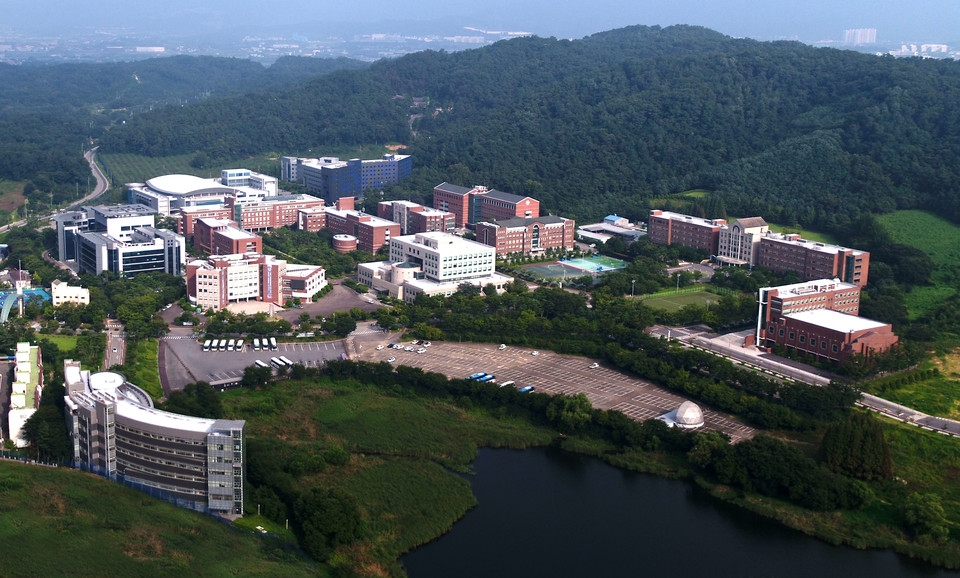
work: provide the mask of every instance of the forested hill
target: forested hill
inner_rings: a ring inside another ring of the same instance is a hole
[[[900,207],[927,207],[960,221],[960,62],[888,58],[784,42],[768,43],[732,38],[701,28],[681,25],[667,28],[635,26],[572,41],[529,37],[453,54],[425,52],[377,63],[362,71],[336,73],[290,91],[160,110],[135,119],[103,140],[105,149],[163,155],[201,150],[224,157],[270,150],[290,153],[323,146],[394,141],[408,142],[417,166],[410,190],[425,192],[444,179],[463,184],[481,184],[540,197],[547,208],[587,218],[614,212],[635,218],[644,215],[649,199],[693,188],[705,188],[719,193],[729,213],[760,214],[772,221],[839,228],[861,210],[881,212]],[[411,97],[429,97],[428,109],[411,110]],[[412,111],[425,113],[411,124],[416,136],[407,127]]]
[[[368,63],[344,59],[282,58],[268,68],[254,62],[228,58],[185,56],[106,64],[12,65],[0,64],[0,180],[27,181],[28,199],[39,203],[52,198],[57,203],[75,197],[76,186],[88,180],[90,170],[79,152],[110,126],[126,121],[153,108],[258,92],[285,89],[334,70],[366,68]]]

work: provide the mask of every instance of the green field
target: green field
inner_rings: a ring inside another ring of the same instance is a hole
[[[314,565],[297,554],[288,541],[256,535],[239,527],[230,527],[210,517],[171,505],[102,478],[73,470],[30,466],[4,460],[0,466],[0,541],[12,547],[0,548],[0,566],[6,576],[199,576],[308,576],[319,575]],[[282,532],[282,525],[269,524],[271,531]]]
[[[932,276],[933,286],[915,287],[906,295],[907,305],[912,319],[918,318],[957,293],[958,267],[960,267],[960,227],[932,213],[915,210],[905,210],[876,216],[895,242],[904,244],[920,249],[928,255],[936,266]]]
[[[143,389],[155,400],[163,396],[159,375],[158,354],[158,339],[145,339],[135,342],[128,342],[125,363],[123,367],[124,375],[128,381],[136,384]]]
[[[56,344],[60,351],[63,352],[71,351],[75,349],[77,345],[77,336],[73,335],[43,335],[43,338]]]
[[[837,244],[836,239],[831,235],[824,233],[814,231],[806,230],[798,226],[790,226],[767,222],[771,231],[786,234],[800,234],[803,239],[818,242],[829,244]],[[729,222],[733,222],[732,218]]]
[[[715,294],[703,291],[695,291],[697,292],[682,293],[671,295],[664,295],[653,297],[643,299],[643,304],[652,308],[664,310],[670,312],[678,311],[686,305],[697,305],[708,306],[719,302],[720,296]]]

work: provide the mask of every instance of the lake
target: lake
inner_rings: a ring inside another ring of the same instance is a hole
[[[673,575],[706,577],[721,576],[774,576],[778,577],[869,576],[873,578],[915,576],[960,576],[886,551],[864,551],[832,546],[710,497],[685,482],[623,471],[594,458],[569,454],[553,447],[521,451],[482,449],[474,464],[475,475],[468,477],[479,503],[445,535],[401,558],[411,578],[526,577],[648,576]]]

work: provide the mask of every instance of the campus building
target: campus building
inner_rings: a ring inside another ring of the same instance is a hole
[[[468,283],[482,288],[492,284],[499,293],[513,279],[495,272],[495,248],[443,232],[432,232],[392,238],[390,244],[390,261],[358,264],[358,280],[378,292],[413,302],[418,294],[449,296],[456,292],[461,283]]]
[[[826,360],[841,361],[854,354],[866,355],[888,350],[899,341],[890,325],[859,317],[860,286],[835,279],[821,279],[803,283],[761,289],[759,293],[758,318],[755,339],[756,345],[763,348],[778,346],[808,353]]]
[[[626,218],[614,214],[606,216],[602,222],[583,225],[577,230],[577,234],[584,240],[588,241],[597,241],[603,243],[612,238],[617,237],[621,238],[630,243],[634,242],[647,234],[646,230],[639,227],[632,223]]]
[[[65,282],[58,280],[53,280],[51,284],[51,304],[55,307],[68,303],[74,303],[84,305],[90,304],[90,294],[89,289],[81,287],[70,286]]]
[[[186,207],[181,209],[177,219],[177,233],[184,236],[187,242],[192,243],[194,234],[195,223],[202,218],[229,219],[233,216],[233,210],[229,207],[221,205],[209,206]]]
[[[258,202],[243,204],[236,203],[234,199],[228,199],[226,206],[230,208],[232,212],[229,218],[236,222],[238,227],[250,231],[257,232],[268,231],[274,228],[297,225],[298,211],[303,209],[322,208],[325,204],[324,200],[310,195],[300,194],[292,195],[281,195],[264,199]]]
[[[59,258],[80,273],[98,274],[104,271],[112,271],[129,276],[142,272],[159,271],[177,275],[182,274],[185,261],[185,238],[173,232],[154,228],[154,211],[142,205],[119,205],[111,206],[82,207],[79,211],[71,211],[54,217],[57,234]]]
[[[738,266],[755,264],[757,260],[758,249],[761,238],[769,232],[769,225],[760,217],[752,217],[737,220],[730,224],[721,228],[718,241],[718,249],[716,253],[716,259],[721,264]]]
[[[197,250],[214,255],[223,255],[243,253],[263,253],[262,238],[255,234],[236,227],[234,222],[226,219],[205,218],[197,221],[195,227],[194,245]]]
[[[361,198],[366,190],[374,189],[379,190],[385,186],[395,184],[411,175],[412,169],[412,159],[411,155],[386,154],[380,159],[367,160],[353,159],[342,161],[337,157],[303,158],[285,156],[281,158],[281,179],[290,182],[301,182],[312,192],[318,195],[331,204],[343,197]]]
[[[7,413],[8,429],[10,438],[19,449],[25,447],[29,444],[22,436],[22,428],[26,421],[35,413],[39,406],[43,388],[43,367],[40,347],[26,343],[17,343],[14,358],[15,362],[9,409]]]
[[[464,187],[444,182],[434,188],[433,207],[454,214],[456,228],[463,228],[483,220],[494,220],[518,217],[539,217],[540,210],[539,201],[530,197],[515,195],[490,189],[484,186]]]
[[[268,255],[247,253],[243,254],[213,255],[209,259],[192,261],[186,265],[186,283],[188,296],[199,308],[218,310],[225,308],[232,303],[256,301],[282,305],[289,299],[297,298],[306,303],[310,303],[313,296],[326,286],[325,271],[322,266],[289,264],[284,260]]]
[[[390,243],[391,238],[400,236],[400,225],[392,221],[353,210],[339,210],[331,208],[325,208],[326,227],[335,234],[349,235],[357,238],[359,250],[375,254],[385,245]]]
[[[410,235],[418,233],[438,231],[452,233],[456,227],[456,219],[452,213],[431,208],[410,201],[398,200],[384,201],[378,204],[378,217],[400,224],[400,235]]]
[[[476,224],[476,236],[478,241],[495,248],[498,256],[512,253],[539,254],[551,249],[570,250],[574,249],[574,240],[575,224],[574,220],[552,216],[524,218],[520,217],[491,222],[480,222]]]
[[[805,240],[796,234],[783,235],[771,233],[762,237],[759,244],[756,264],[778,272],[794,271],[805,279],[834,278],[863,287],[868,281],[870,255],[869,252],[823,243]]]
[[[148,180],[144,183],[126,183],[129,204],[143,204],[162,216],[176,213],[187,207],[199,207],[225,204],[227,199],[237,197],[261,200],[278,194],[278,180],[274,177],[250,171],[246,169],[231,169],[222,171],[219,179],[206,179],[190,175],[176,174],[159,176]]]
[[[660,210],[651,210],[648,221],[648,236],[652,243],[669,245],[676,244],[688,246],[704,250],[711,255],[717,254],[721,229],[727,224],[725,219],[706,219]]]
[[[92,373],[81,369],[79,361],[66,360],[64,364],[66,417],[76,467],[119,481],[191,509],[234,517],[243,515],[245,454],[244,421],[204,419],[161,411],[155,408],[149,395],[119,374],[111,372]]]

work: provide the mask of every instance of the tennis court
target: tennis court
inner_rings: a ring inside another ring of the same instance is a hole
[[[562,264],[574,267],[590,273],[622,269],[626,267],[626,262],[614,258],[601,255],[597,255],[587,259],[579,258],[563,260]]]

